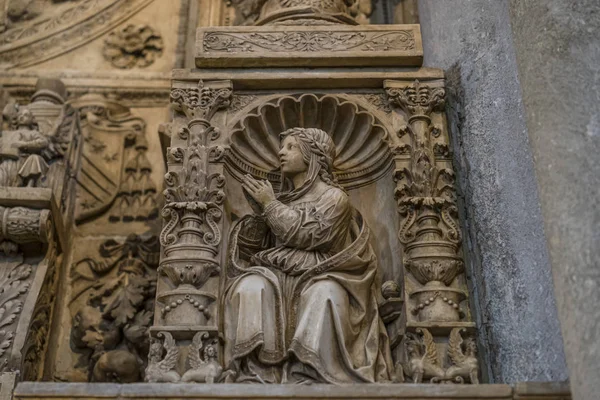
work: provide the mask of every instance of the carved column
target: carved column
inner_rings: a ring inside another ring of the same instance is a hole
[[[78,114],[71,106],[65,103],[66,89],[60,80],[40,79],[36,86],[36,91],[28,105],[20,105],[10,101],[3,111],[4,123],[1,137],[0,170],[2,184],[0,194],[0,372],[19,371],[18,380],[37,380],[42,378],[48,345],[50,324],[53,317],[60,263],[62,262],[62,250],[67,246],[65,226],[70,219],[74,208],[73,181],[69,179],[73,170],[77,169],[80,156]]]
[[[156,338],[151,348],[146,376],[146,381],[209,381],[219,374],[204,373],[201,367],[210,364],[214,370],[220,368],[215,360],[218,347],[218,308],[220,260],[225,177],[220,162],[225,149],[215,143],[219,136],[219,131],[211,124],[211,120],[217,111],[229,105],[232,84],[228,81],[202,82],[196,84],[176,83],[171,92],[171,99],[176,113],[174,122],[170,124],[171,144],[167,152],[168,171],[165,177],[165,205],[162,211],[164,226],[160,235],[161,251],[155,318],[152,333]],[[188,352],[187,359],[178,356],[180,346]],[[161,361],[163,351],[160,342],[166,350],[165,360]],[[200,349],[205,354],[201,358]]]
[[[395,163],[396,197],[401,220],[398,236],[403,246],[403,260],[405,271],[406,326],[408,333],[404,339],[405,374],[415,381],[429,379],[433,382],[448,381],[478,383],[478,369],[474,336],[474,324],[471,319],[468,302],[461,245],[462,236],[459,224],[449,139],[443,114],[445,103],[445,92],[442,81],[422,82],[385,81],[384,85],[390,103],[398,109],[398,116],[404,123],[391,140]],[[424,356],[432,364],[424,373],[411,367],[411,360]]]

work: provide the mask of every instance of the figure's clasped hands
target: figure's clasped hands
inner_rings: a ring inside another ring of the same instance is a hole
[[[268,204],[276,199],[271,183],[267,180],[258,180],[254,179],[251,175],[245,175],[242,180],[242,186],[246,194],[250,196],[260,206],[263,210]],[[262,210],[256,210],[255,208],[254,212],[262,212]]]

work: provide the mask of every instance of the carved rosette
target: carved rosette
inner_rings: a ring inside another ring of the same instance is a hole
[[[386,90],[389,101],[404,113],[407,124],[398,130],[395,149],[396,166],[395,177],[397,184],[395,193],[400,213],[402,217],[399,239],[404,245],[404,265],[421,287],[409,294],[417,304],[411,311],[421,321],[459,321],[463,317],[459,305],[466,297],[463,291],[451,285],[464,269],[460,248],[461,235],[457,220],[457,211],[454,187],[454,171],[437,149],[443,145],[438,139],[442,129],[433,123],[432,114],[443,110],[445,103],[445,91],[443,87],[438,87],[415,81],[407,84],[388,83]]]

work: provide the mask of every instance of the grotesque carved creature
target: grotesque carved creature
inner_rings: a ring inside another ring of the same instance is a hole
[[[478,384],[478,373],[477,346],[474,338],[468,336],[464,341],[460,332],[465,330],[460,328],[456,328],[451,331],[448,346],[448,355],[453,364],[446,370],[445,377],[446,380],[452,380],[457,378],[468,378],[472,384]]]
[[[223,369],[217,360],[217,354],[216,343],[212,342],[203,346],[203,341],[201,340],[209,337],[208,332],[199,332],[194,336],[188,357],[188,361],[190,368],[182,377],[182,382],[203,382],[211,384],[218,380],[223,370]],[[203,357],[200,357],[200,352],[203,348]]]
[[[421,337],[411,334],[407,334],[406,346],[407,360],[402,366],[405,374],[413,379],[413,383],[420,383],[425,379],[431,378],[431,382],[435,382],[444,379],[445,375],[444,369],[440,366],[438,358],[436,346],[433,340],[431,333],[426,329],[417,329],[417,333],[421,333]]]
[[[161,344],[159,340],[153,339],[150,349],[149,355],[148,366],[145,371],[146,375],[145,380],[148,382],[169,382],[174,383],[180,381],[181,377],[174,369],[177,363],[179,355],[179,351],[174,339],[169,332],[159,332],[157,336],[160,337],[164,337],[164,344]],[[163,346],[166,354],[163,360]]]

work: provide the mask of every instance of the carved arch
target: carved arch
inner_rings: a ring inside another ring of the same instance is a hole
[[[140,11],[155,0],[86,0],[82,1],[73,1],[73,5],[65,4],[60,8],[45,6],[41,15],[37,15],[30,21],[26,18],[11,25],[0,9],[0,65],[5,69],[23,68],[35,65],[71,51],[105,34]],[[10,0],[16,3],[21,0]]]
[[[275,95],[263,98],[252,103],[234,117],[227,128],[230,133],[230,145],[225,164],[228,169],[236,179],[240,179],[241,175],[249,173],[259,178],[279,181],[279,162],[277,154],[279,147],[279,133],[294,127],[319,128],[331,135],[336,145],[337,155],[334,165],[334,171],[341,185],[347,188],[353,188],[366,185],[382,177],[392,167],[392,158],[387,138],[393,129],[370,106],[350,96],[331,94],[301,94],[296,95]]]

